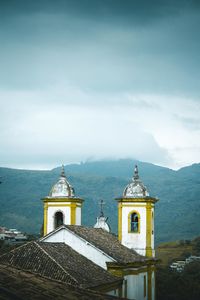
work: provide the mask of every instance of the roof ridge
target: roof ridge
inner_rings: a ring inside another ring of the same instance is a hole
[[[51,255],[40,246],[38,242],[34,241],[34,242],[38,247],[38,248],[44,252],[49,258],[61,268],[64,272],[65,273],[73,280],[78,284],[78,281],[71,275],[62,267],[63,266],[59,264]]]

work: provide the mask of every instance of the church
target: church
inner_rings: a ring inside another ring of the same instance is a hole
[[[104,294],[104,298],[111,296],[139,300],[155,300],[155,266],[157,262],[155,257],[154,240],[154,206],[158,199],[150,196],[139,176],[138,167],[135,165],[134,174],[132,180],[125,188],[121,197],[117,198],[118,206],[118,237],[111,233],[109,225],[101,207],[101,212],[94,227],[86,227],[81,223],[82,205],[84,200],[76,195],[74,189],[67,180],[63,165],[59,179],[51,189],[49,195],[43,199],[44,207],[44,216],[43,235],[38,241],[27,243],[0,257],[0,264],[1,264],[38,274],[46,278],[75,286],[84,290]],[[96,299],[92,296],[86,299]]]

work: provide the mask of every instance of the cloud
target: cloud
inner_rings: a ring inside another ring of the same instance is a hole
[[[18,166],[23,165],[49,167],[62,163],[84,161],[90,157],[94,159],[123,158],[134,158],[176,168],[198,159],[198,152],[194,149],[199,149],[200,145],[198,137],[199,131],[184,125],[183,118],[197,118],[199,113],[199,106],[198,102],[185,99],[154,95],[121,94],[116,96],[104,95],[103,99],[96,99],[96,94],[74,89],[66,89],[60,86],[47,91],[11,92],[0,93],[0,97],[8,104],[3,107],[1,125],[1,165],[13,165]],[[190,151],[196,155],[190,158]],[[185,147],[189,144],[189,148]]]
[[[0,130],[2,164],[7,165],[54,165],[61,162],[78,161],[91,157],[95,159],[104,158],[132,157],[174,167],[198,160],[199,138],[199,83],[200,74],[199,61],[200,45],[199,41],[200,15],[199,1],[128,1],[124,2],[116,0],[89,1],[21,1],[6,1],[0,0],[0,36],[1,40],[0,55],[0,98],[1,112]]]
[[[101,159],[125,157],[140,158],[141,160],[150,161],[157,163],[168,163],[169,159],[166,151],[159,146],[151,134],[146,132],[141,129],[140,124],[134,121],[128,110],[122,111],[122,105],[115,106],[107,105],[109,106],[81,105],[68,105],[62,102],[53,103],[50,105],[44,102],[40,105],[32,103],[31,107],[29,106],[30,100],[26,104],[27,94],[21,95],[19,109],[13,109],[13,105],[7,106],[7,116],[3,121],[4,127],[2,127],[0,138],[2,142],[1,153],[1,165],[9,164],[21,165],[28,164],[28,161],[32,162],[37,161],[36,165],[40,164],[44,166],[48,161],[48,165],[55,165],[61,162],[79,161],[86,160],[90,157],[94,159]],[[30,98],[34,99],[33,94]]]

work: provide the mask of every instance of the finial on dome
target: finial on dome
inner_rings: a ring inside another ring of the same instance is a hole
[[[139,166],[135,165],[134,172],[134,178],[133,176],[134,180],[140,179],[139,178],[139,176],[138,167]]]
[[[61,171],[61,175],[59,176],[63,177],[66,177],[65,172],[64,165],[62,163]]]

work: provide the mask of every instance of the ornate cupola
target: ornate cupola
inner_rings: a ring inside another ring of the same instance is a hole
[[[146,256],[153,257],[155,256],[154,243],[154,204],[159,200],[150,196],[146,188],[143,183],[140,179],[137,164],[134,170],[134,175],[132,179],[132,182],[128,184],[124,190],[122,198],[117,198],[118,204],[118,237],[122,244],[129,248],[136,250],[140,254]]]
[[[146,187],[143,184],[139,177],[139,174],[137,165],[136,164],[134,171],[134,175],[131,183],[127,185],[123,193],[123,197],[128,198],[132,198],[145,197],[149,196],[149,192],[148,194]]]
[[[103,211],[103,205],[105,204],[102,199],[99,204],[100,204],[100,214],[97,218],[97,221],[95,225],[94,224],[94,228],[100,228],[104,230],[109,232],[111,231],[110,228],[109,224],[107,223],[108,217],[105,217]]]
[[[43,199],[44,205],[44,236],[58,227],[63,224],[70,225],[81,225],[81,209],[83,201],[81,198],[75,197],[75,193],[73,187],[69,183],[66,177],[65,173],[64,166],[62,166],[61,174],[59,179],[57,183],[53,186],[48,196]]]

